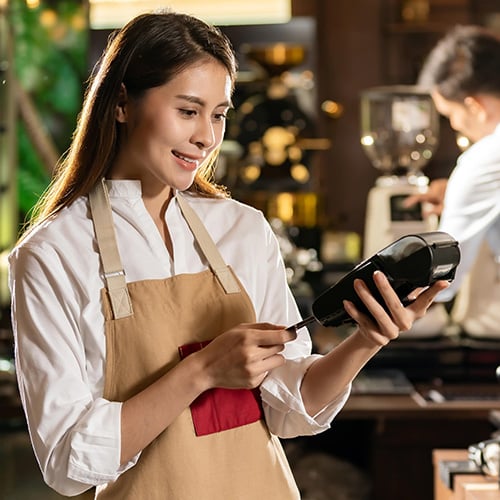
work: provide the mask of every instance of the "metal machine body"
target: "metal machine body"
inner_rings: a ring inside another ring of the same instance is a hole
[[[387,86],[368,89],[361,93],[361,144],[373,166],[382,173],[368,194],[363,245],[363,254],[365,258],[405,234],[435,231],[438,223],[436,216],[424,216],[420,204],[407,208],[402,204],[408,195],[426,192],[429,180],[422,171],[433,155],[437,147],[439,138],[439,116],[430,95],[415,86]]]

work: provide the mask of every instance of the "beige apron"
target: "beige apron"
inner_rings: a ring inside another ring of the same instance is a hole
[[[233,273],[223,260],[200,220],[180,194],[176,198],[201,250],[209,263],[211,269],[195,274],[184,274],[165,279],[139,281],[126,284],[116,244],[106,186],[103,180],[90,195],[91,209],[107,284],[102,294],[104,303],[106,342],[106,356],[104,397],[116,401],[124,401],[153,382],[179,362],[179,347],[188,343],[207,341],[241,322],[255,322],[255,314],[250,299]],[[98,488],[95,498],[121,500],[288,500],[301,498],[279,440],[269,432],[263,419],[227,430],[200,436],[195,435],[191,411],[188,407],[162,434],[143,450],[137,464],[105,487]]]

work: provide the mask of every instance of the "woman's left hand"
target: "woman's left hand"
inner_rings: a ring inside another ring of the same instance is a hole
[[[449,286],[449,281],[438,281],[428,288],[415,290],[411,295],[415,300],[409,305],[405,307],[383,273],[377,270],[373,276],[374,282],[381,294],[388,308],[388,313],[384,308],[373,296],[366,285],[362,280],[355,280],[354,287],[356,292],[374,318],[373,319],[362,313],[349,301],[344,301],[344,306],[348,314],[356,321],[363,336],[380,346],[385,345],[392,340],[398,337],[400,332],[409,330],[416,319],[423,317],[437,294]]]

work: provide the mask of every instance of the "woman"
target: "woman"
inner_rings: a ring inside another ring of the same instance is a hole
[[[236,73],[235,58],[227,39],[216,29],[186,15],[165,12],[142,15],[131,21],[110,42],[91,81],[72,145],[27,232],[10,256],[18,382],[33,445],[46,482],[60,493],[73,496],[96,485],[98,498],[135,499],[287,499],[300,498],[278,438],[317,433],[327,429],[347,398],[352,378],[379,349],[423,314],[437,292],[447,286],[442,281],[424,292],[405,310],[382,274],[374,278],[390,310],[388,315],[360,281],[355,290],[377,320],[375,324],[348,302],[345,309],[359,324],[359,329],[326,357],[311,355],[311,341],[305,328],[296,333],[285,329],[301,319],[287,284],[277,241],[261,213],[230,199],[223,190],[210,182],[210,167],[222,140]]]

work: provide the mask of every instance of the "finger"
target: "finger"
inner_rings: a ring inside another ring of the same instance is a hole
[[[354,285],[355,290],[358,295],[379,326],[384,329],[393,329],[393,320],[382,305],[372,294],[365,283],[361,280],[355,280]],[[392,315],[399,315],[404,308],[399,298],[386,278],[380,271],[376,271],[373,276],[374,281],[386,305],[389,309]]]
[[[382,296],[383,299],[389,311],[389,315],[381,316],[377,320],[380,326],[389,330],[393,330],[393,324],[397,325],[400,331],[405,331],[412,327],[411,326],[413,319],[413,312],[409,313],[385,275],[381,271],[376,271],[373,276],[374,282]]]
[[[407,296],[407,300],[409,301],[413,301],[424,291],[429,287],[420,287],[415,289]]]
[[[421,201],[422,197],[421,195],[413,195],[406,197],[403,201],[403,206],[407,208],[411,207],[412,206]]]
[[[259,356],[258,356],[261,360],[265,360],[266,359],[271,358],[282,352],[285,346],[284,344],[274,344],[276,345],[268,346],[258,346],[260,347],[259,352]]]
[[[357,324],[361,333],[367,338],[379,346],[385,345],[391,340],[397,337],[399,333],[399,329],[392,321],[389,316],[383,308],[379,309],[382,316],[377,316],[374,321],[368,316],[359,311],[352,302],[345,300],[344,303],[344,307],[346,311],[354,320]]]
[[[433,302],[435,298],[439,293],[447,288],[451,284],[447,281],[441,280],[435,283],[431,286],[418,295],[414,302],[408,307],[412,309],[417,314],[421,316],[428,308]]]
[[[282,346],[288,342],[295,340],[297,337],[296,331],[292,330],[288,330],[285,328],[277,330],[268,330],[264,331],[258,330],[254,330],[254,336],[252,336],[256,344],[260,346],[265,346],[282,345]]]
[[[252,373],[248,379],[247,378],[246,387],[251,389],[259,387],[266,377],[270,371],[281,366],[285,363],[285,358],[279,354],[275,354],[275,355],[259,361],[253,364]]]
[[[387,307],[391,310],[400,310],[405,309],[399,297],[387,278],[381,271],[375,271],[373,274],[373,280],[378,290],[381,294]]]
[[[362,327],[368,328],[372,328],[375,326],[372,320],[366,315],[362,313],[358,310],[353,302],[344,299],[343,304],[346,311],[357,324]]]
[[[285,362],[285,358],[281,354],[277,353],[273,355],[265,358],[255,364],[254,368],[257,372],[265,374],[273,369],[283,365]]]
[[[282,330],[286,328],[286,326],[284,325],[278,325],[266,322],[262,322],[258,323],[244,323],[241,325],[250,329],[261,330]]]

